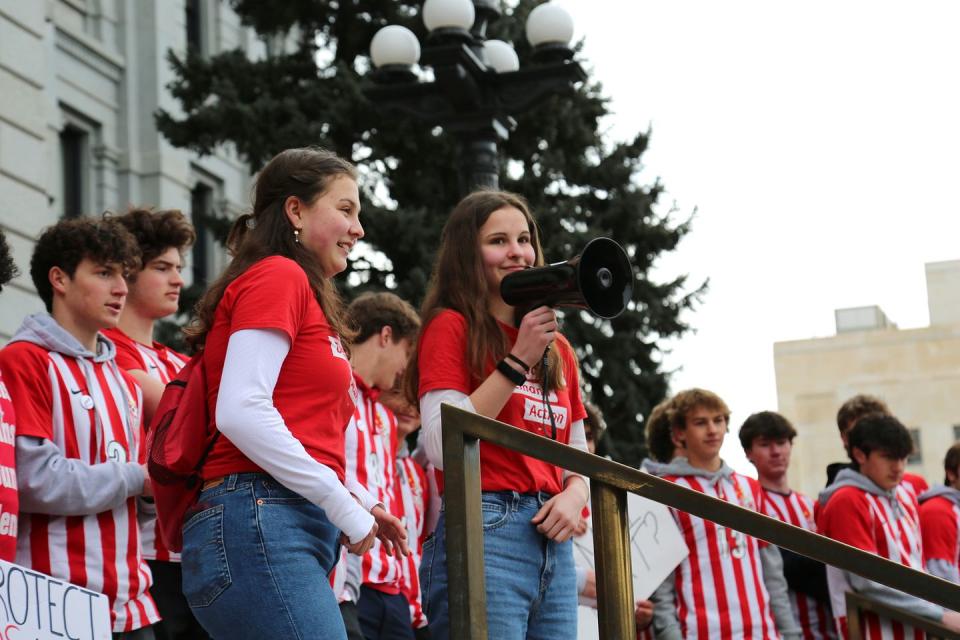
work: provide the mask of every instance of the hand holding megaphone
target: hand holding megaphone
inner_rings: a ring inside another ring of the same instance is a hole
[[[541,267],[535,267],[508,274],[500,281],[501,298],[509,305],[531,309],[542,306],[557,307],[572,307],[585,309],[599,317],[607,319],[613,318],[623,312],[632,296],[633,269],[628,256],[621,246],[610,238],[600,237],[589,241],[581,253],[568,260]]]

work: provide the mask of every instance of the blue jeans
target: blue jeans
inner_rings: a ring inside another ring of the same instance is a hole
[[[274,638],[294,639],[317,638],[346,640],[346,635],[338,605],[327,578],[339,557],[338,530],[327,518],[323,510],[261,472],[228,475],[222,483],[201,492],[198,504],[184,524],[182,562],[184,594],[196,618],[213,638],[232,640]]]
[[[484,539],[484,563],[488,634],[492,640],[574,640],[577,635],[577,604],[576,579],[571,542],[557,543],[540,534],[530,521],[550,495],[543,494],[533,495],[512,492],[483,492],[482,507]],[[446,561],[445,516],[442,512],[433,536],[425,542],[420,573],[425,613],[430,623],[431,637],[435,640],[447,640],[450,635],[447,593],[448,581]]]

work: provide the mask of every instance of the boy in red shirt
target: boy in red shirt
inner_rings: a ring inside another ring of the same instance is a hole
[[[149,592],[151,573],[142,556],[137,521],[137,496],[149,495],[142,423],[142,397],[139,385],[116,365],[114,344],[99,331],[117,325],[127,294],[126,273],[138,266],[136,240],[117,222],[70,218],[45,230],[36,244],[31,262],[31,278],[49,312],[28,316],[9,344],[0,353],[0,367],[17,415],[16,447],[21,511],[16,562],[109,596],[114,637],[153,639],[151,625],[160,618]]]
[[[346,478],[360,484],[393,515],[403,517],[403,509],[397,498],[397,417],[379,400],[381,391],[394,388],[408,361],[419,326],[419,316],[410,305],[391,292],[364,293],[350,304],[347,310],[348,321],[357,334],[350,349],[350,360],[360,397],[345,434]],[[348,600],[355,600],[358,620],[365,639],[413,638],[408,600],[402,591],[402,563],[410,559],[399,554],[388,554],[378,539],[364,556],[346,556],[348,564],[346,594]],[[417,540],[408,538],[412,549]],[[349,606],[340,608],[349,616]]]
[[[815,505],[812,499],[790,488],[787,476],[796,431],[786,418],[775,412],[765,411],[750,415],[739,429],[739,438],[747,458],[756,468],[767,506],[766,514],[789,524],[816,532],[814,519]],[[785,577],[788,581],[790,602],[803,634],[804,640],[817,640],[836,637],[823,564],[787,550],[781,549]]]
[[[13,406],[9,392],[0,375],[0,478],[6,479],[0,485],[0,559],[13,562],[16,554],[19,502],[16,478],[14,445],[15,441],[16,422]],[[18,273],[2,230],[0,230],[0,290]]]
[[[944,460],[945,476],[944,484],[935,486],[921,495],[919,513],[922,536],[925,568],[930,573],[939,577],[960,584],[960,441],[949,448]]]
[[[190,359],[153,339],[156,321],[174,314],[178,309],[179,295],[184,283],[181,274],[183,254],[195,240],[194,228],[179,210],[154,211],[138,208],[114,218],[136,237],[140,252],[140,268],[129,275],[127,300],[117,326],[102,332],[116,344],[118,365],[137,380],[143,390],[145,425],[149,424],[165,386]],[[153,572],[154,582],[151,591],[163,620],[153,628],[158,640],[201,640],[208,637],[191,612],[182,592],[180,554],[169,551],[160,536],[154,506],[148,501],[138,513],[143,555]]]
[[[690,553],[654,594],[654,631],[657,638],[695,638],[705,640],[800,638],[800,630],[790,608],[779,549],[742,533],[680,511],[673,511]],[[700,389],[691,389],[675,395],[666,409],[675,444],[679,451],[671,462],[654,466],[647,471],[691,489],[763,513],[767,512],[764,492],[756,481],[733,471],[720,457],[720,449],[728,429],[729,408],[715,393]]]
[[[912,568],[922,570],[922,546],[916,498],[902,481],[905,462],[914,446],[906,428],[895,417],[879,414],[871,414],[860,419],[846,435],[853,468],[841,470],[832,485],[821,493],[817,525],[821,534]],[[827,577],[835,617],[840,632],[847,638],[845,593],[851,590],[883,603],[938,621],[955,630],[960,630],[960,615],[923,600],[834,567],[827,567]],[[872,638],[923,638],[922,632],[868,613],[863,620],[865,635]]]

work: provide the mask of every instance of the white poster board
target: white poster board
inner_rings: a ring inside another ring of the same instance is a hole
[[[108,599],[105,595],[88,590],[31,569],[0,560],[0,638],[10,640],[110,640],[112,634]]]
[[[667,507],[629,492],[627,503],[631,545],[630,549],[633,575],[634,600],[648,599],[656,589],[686,557],[689,552],[681,533]],[[579,606],[578,611],[578,640],[599,639],[595,603],[589,603],[593,606]],[[575,563],[595,567],[592,525],[590,521],[588,531],[584,536],[573,539]]]

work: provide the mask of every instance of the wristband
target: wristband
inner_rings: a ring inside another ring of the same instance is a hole
[[[505,357],[508,359],[521,366],[521,367],[525,372],[529,373],[530,369],[529,365],[528,365],[522,360],[516,356],[511,353],[507,353]]]
[[[505,360],[501,360],[496,364],[496,369],[516,386],[523,385],[526,381],[526,376],[509,365]]]

